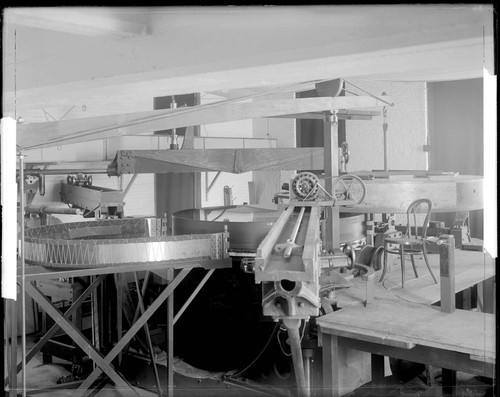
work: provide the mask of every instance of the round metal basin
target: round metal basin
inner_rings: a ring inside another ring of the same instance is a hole
[[[248,205],[240,206],[232,206],[210,207],[198,209],[190,209],[179,211],[173,214],[173,222],[172,226],[174,235],[189,234],[215,233],[224,231],[226,225],[229,232],[229,243],[231,250],[255,251],[280,215],[280,211],[260,208]],[[340,243],[353,242],[364,238],[364,215],[343,213],[340,216]]]

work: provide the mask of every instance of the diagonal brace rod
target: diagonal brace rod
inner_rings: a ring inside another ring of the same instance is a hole
[[[181,281],[187,276],[191,269],[189,268],[183,268],[180,272],[167,286],[152,304],[148,308],[140,318],[134,323],[123,337],[113,348],[106,357],[107,361],[112,361],[124,347],[143,326],[170,295]],[[99,367],[94,370],[80,386],[77,390],[77,395],[82,395],[97,379],[102,372],[102,371]]]
[[[197,295],[211,276],[214,273],[215,269],[210,269],[203,278],[193,292],[186,301],[176,314],[173,320],[173,324],[175,325],[175,324]]]
[[[89,357],[91,359],[118,385],[125,389],[130,388],[135,392],[125,379],[118,375],[106,359],[102,356],[100,352],[95,349],[84,335],[71,323],[66,319],[58,309],[54,307],[52,303],[48,299],[39,289],[30,283],[26,284],[26,290],[54,320],[77,344]]]
[[[143,327],[145,332],[149,350],[150,351],[151,361],[153,365],[154,373],[158,389],[158,396],[162,397],[162,393],[161,384],[160,380],[157,366],[151,337],[147,321],[146,321]],[[134,272],[134,276],[137,294],[138,296],[138,306],[140,309],[141,313],[144,313],[145,309],[143,298],[140,288],[137,272]]]
[[[77,298],[63,316],[65,319],[69,319],[78,309],[86,298],[90,295],[92,291],[96,289],[99,284],[105,279],[106,275],[101,275]],[[45,334],[33,348],[29,351],[27,355],[26,360],[28,362],[36,355],[47,341],[57,332],[60,327],[58,323],[55,323]],[[17,368],[18,373],[21,368],[21,364],[20,363]]]

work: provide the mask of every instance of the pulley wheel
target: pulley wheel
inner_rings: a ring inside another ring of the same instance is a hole
[[[301,200],[312,200],[318,197],[319,193],[319,189],[318,187],[319,181],[318,177],[314,174],[310,172],[302,172],[295,177],[292,182],[292,190],[296,197]]]

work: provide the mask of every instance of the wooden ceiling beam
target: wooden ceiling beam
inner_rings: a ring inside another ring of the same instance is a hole
[[[57,31],[67,33],[89,36],[98,36],[105,35],[119,37],[133,37],[146,34],[148,30],[146,24],[128,21],[116,15],[112,8],[70,7],[32,7],[28,8],[17,8],[7,9],[5,13],[5,22],[15,25]]]
[[[30,149],[108,138],[115,136],[150,133],[160,130],[241,120],[276,116],[297,113],[302,113],[340,109],[351,109],[381,107],[386,106],[391,102],[390,97],[384,96],[384,102],[373,97],[354,96],[350,97],[329,97],[263,101],[258,101],[247,103],[216,103],[191,107],[114,115],[89,118],[36,123],[18,123],[18,143],[21,148]]]

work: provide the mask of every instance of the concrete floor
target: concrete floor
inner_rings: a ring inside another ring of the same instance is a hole
[[[52,364],[43,364],[41,351],[27,364],[26,379],[26,385],[27,395],[42,397],[61,397],[74,395],[75,389],[66,389],[41,391],[45,389],[56,386],[58,379],[71,374],[71,364],[54,356]],[[427,386],[421,376],[405,383],[400,382],[393,376],[386,377],[387,385],[382,390],[378,387],[377,396],[401,396],[438,397],[442,396],[440,370],[435,368],[434,372],[435,384],[431,387]],[[457,373],[456,397],[474,397],[493,396],[492,386],[472,375],[463,373]],[[112,384],[106,383],[103,388],[93,393],[92,397],[119,397],[124,396]],[[367,384],[347,395],[351,397],[371,397],[375,392],[373,386]],[[157,393],[135,387],[137,395],[141,397],[155,397]],[[35,343],[35,336],[27,336],[27,353]],[[18,394],[22,395],[22,373],[18,373]],[[21,338],[18,338],[18,363],[21,359]],[[202,389],[204,385],[200,384],[196,394],[205,396]],[[154,390],[153,379],[144,387]],[[233,389],[233,394],[239,396],[238,391]],[[147,375],[143,376],[152,378],[152,374]],[[245,396],[254,394],[245,392]],[[229,390],[224,390],[226,396]],[[211,396],[209,389],[205,389]],[[211,391],[215,392],[212,385]],[[178,386],[178,380],[175,385]]]
[[[40,351],[26,364],[26,394],[41,397],[59,397],[72,396],[76,390],[64,388],[66,389],[42,391],[45,389],[57,386],[64,387],[64,385],[56,385],[59,378],[67,376],[71,374],[71,363],[53,356],[52,364],[43,364],[43,356]],[[116,390],[113,385],[107,383],[102,389],[93,394],[93,397],[122,397],[123,395]],[[135,389],[139,397],[153,397],[158,395],[156,394],[136,387]],[[35,336],[29,335],[26,339],[26,353],[35,345]],[[22,372],[20,371],[17,379],[18,395],[22,395]],[[21,338],[18,338],[18,349],[17,354],[19,363],[22,357]]]

